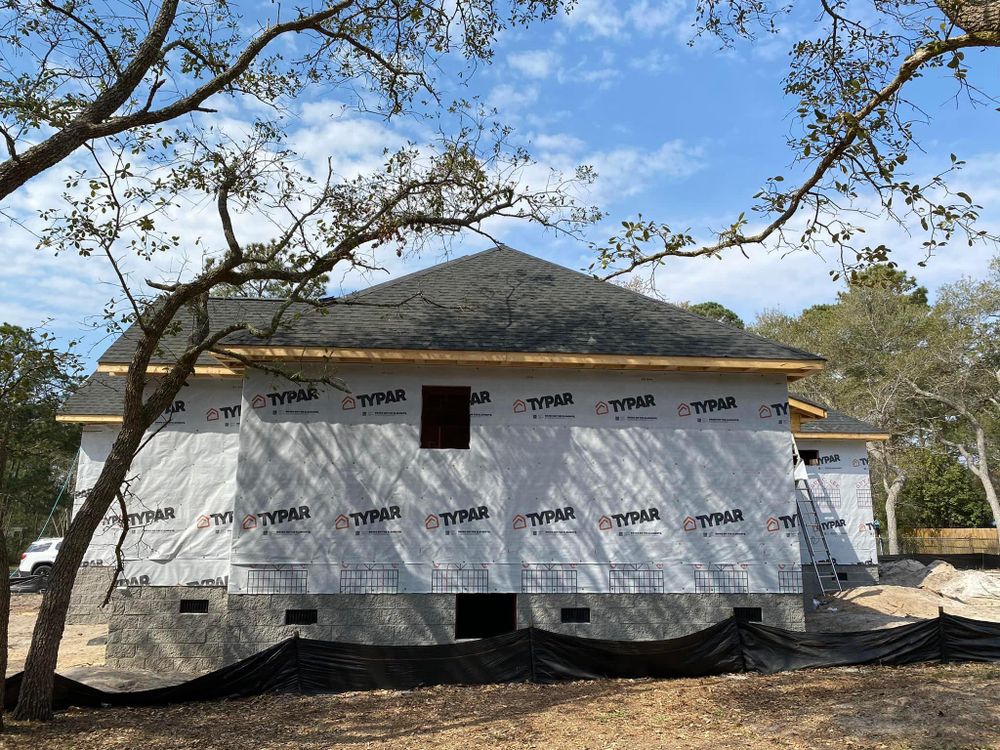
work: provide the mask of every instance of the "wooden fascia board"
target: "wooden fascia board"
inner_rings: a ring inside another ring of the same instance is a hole
[[[797,411],[804,417],[809,418],[821,419],[825,418],[829,415],[825,409],[807,403],[793,397],[789,397],[788,401],[790,409]]]
[[[236,368],[222,364],[217,365],[195,365],[193,374],[197,377],[241,377],[242,373]],[[123,376],[127,374],[130,364],[105,363],[98,365],[97,372],[116,376]],[[146,370],[148,374],[159,375],[168,373],[172,365],[165,365],[149,364]]]
[[[295,347],[247,346],[243,347],[226,347],[235,354],[246,359],[308,361],[340,363],[415,364],[431,364],[522,367],[559,367],[716,372],[781,373],[793,378],[802,377],[823,368],[822,360],[774,360],[752,359],[584,354],[396,349],[359,349],[316,347]]]
[[[57,422],[89,424],[120,424],[123,420],[120,415],[109,415],[89,414],[85,415],[69,414],[60,414],[55,417]]]
[[[795,431],[792,436],[798,440],[858,440],[868,442],[876,442],[889,440],[892,434],[886,433],[808,433]]]

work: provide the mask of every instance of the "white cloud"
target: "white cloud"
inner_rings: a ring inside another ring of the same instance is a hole
[[[549,50],[534,50],[511,54],[508,58],[508,63],[513,69],[530,78],[543,79],[549,77],[555,69],[559,61],[559,55]]]
[[[574,8],[569,11],[563,18],[570,27],[597,37],[616,37],[622,34],[625,28],[625,24],[623,16],[619,9],[610,0],[579,0]]]
[[[538,100],[540,93],[539,87],[535,85],[523,86],[517,86],[505,83],[494,87],[487,98],[486,102],[488,106],[496,109],[501,116],[508,116],[512,113],[516,113],[532,105]]]

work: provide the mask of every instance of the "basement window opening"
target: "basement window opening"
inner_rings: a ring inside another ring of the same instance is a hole
[[[763,622],[761,607],[734,607],[733,612],[737,622],[748,623],[752,622],[759,623]]]
[[[421,424],[421,449],[470,449],[470,410],[471,386],[423,386],[422,393]]]
[[[574,607],[572,608],[561,608],[561,623],[566,624],[588,624],[591,622],[590,607]]]
[[[287,609],[285,612],[285,625],[311,625],[318,623],[318,613],[316,609]]]
[[[808,466],[819,466],[820,463],[819,458],[819,450],[800,450],[799,453],[802,461]]]
[[[209,612],[209,599],[185,599],[179,601],[179,613],[202,614]]]
[[[457,594],[455,604],[455,640],[464,639],[487,638],[516,631],[516,594]]]

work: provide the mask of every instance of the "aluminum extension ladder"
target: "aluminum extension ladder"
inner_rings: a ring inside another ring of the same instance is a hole
[[[810,561],[817,578],[820,590],[824,595],[835,591],[839,592],[843,590],[833,557],[830,550],[812,491],[811,490],[807,471],[793,438],[793,447],[795,464],[793,476],[799,522],[802,536],[805,540]],[[824,556],[817,558],[817,552]]]
[[[799,519],[812,566],[816,574],[820,589],[823,594],[843,591],[840,580],[825,534],[808,480],[795,478],[796,499]],[[823,557],[817,559],[817,551],[821,552]],[[812,532],[817,536],[814,540]]]

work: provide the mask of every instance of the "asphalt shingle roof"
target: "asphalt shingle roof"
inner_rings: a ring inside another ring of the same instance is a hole
[[[125,379],[101,373],[94,373],[85,380],[83,384],[69,397],[60,410],[60,414],[67,415],[121,415],[123,408],[123,391]]]
[[[238,321],[247,321],[258,327],[263,327],[268,325],[281,300],[254,298],[214,298],[209,300],[208,312],[215,328]],[[151,364],[171,364],[184,351],[193,323],[193,315],[185,308],[176,317],[177,324],[161,339],[159,350],[151,359]],[[132,325],[100,357],[100,363],[128,364],[131,360],[139,334],[138,326]],[[199,357],[198,364],[209,365],[218,365],[219,361],[207,353]],[[306,306],[295,306],[300,313]]]
[[[824,404],[794,393],[789,393],[789,396],[827,411],[827,417],[823,419],[809,420],[804,420],[801,424],[799,432],[818,435],[840,433],[867,434],[886,434],[887,431],[874,426],[866,422],[839,411],[831,409]]]
[[[506,247],[502,246],[448,262],[329,302],[326,316],[310,312],[286,326],[267,343],[271,345],[380,349],[414,349],[702,357],[818,361],[822,357],[783,345]],[[260,340],[241,332],[227,343],[260,344]]]

